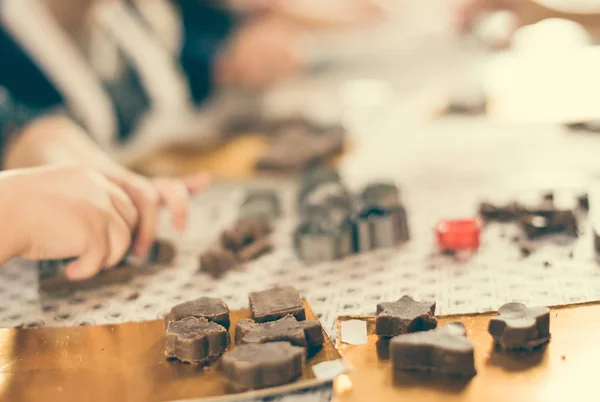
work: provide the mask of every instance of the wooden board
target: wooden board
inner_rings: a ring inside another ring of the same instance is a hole
[[[191,146],[187,148],[180,147],[171,149],[162,150],[137,161],[130,166],[134,170],[147,175],[165,175],[169,176],[186,175],[202,172],[208,172],[215,178],[228,180],[233,179],[245,179],[258,176],[272,177],[296,175],[292,172],[262,171],[255,168],[257,161],[268,148],[267,136],[259,134],[248,134],[230,139],[225,143],[209,149],[198,149]],[[350,140],[346,139],[344,149],[341,154],[327,158],[327,164],[336,165],[343,156],[352,150],[353,146]]]
[[[0,401],[78,401],[144,402],[204,398],[211,400],[235,400],[284,393],[327,382],[314,377],[311,367],[322,362],[340,359],[339,354],[326,334],[324,348],[309,359],[301,379],[292,384],[235,395],[216,368],[205,369],[189,364],[166,360],[164,356],[164,340],[165,330],[163,320],[112,325],[62,328],[0,329]],[[230,333],[233,340],[234,326],[239,320],[250,317],[249,310],[232,311]],[[315,314],[305,301],[307,319],[316,320]]]
[[[597,341],[600,337],[600,303],[551,308],[551,341],[548,346],[528,354],[518,353],[507,355],[493,349],[491,336],[487,332],[488,321],[493,314],[448,316],[439,318],[440,324],[459,320],[466,326],[469,339],[474,343],[477,375],[466,383],[447,378],[410,373],[393,373],[390,361],[378,357],[377,337],[374,333],[374,317],[338,316],[336,345],[345,359],[356,369],[348,375],[351,383],[343,384],[336,380],[336,400],[342,402],[375,400],[380,401],[417,401],[421,402],[444,401],[487,401],[577,401],[598,400],[598,365],[600,361],[600,350],[597,346]],[[349,345],[341,342],[340,323],[352,319],[367,320],[368,343],[363,345]]]

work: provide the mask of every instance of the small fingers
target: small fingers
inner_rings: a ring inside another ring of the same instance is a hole
[[[132,238],[131,233],[131,228],[122,215],[115,209],[109,212],[109,216],[108,235],[109,247],[107,251],[107,255],[104,268],[111,268],[119,264],[124,258],[130,247]]]
[[[111,184],[109,187],[109,193],[114,208],[125,222],[129,228],[130,232],[134,231],[138,224],[139,214],[135,205],[131,199],[120,187]]]
[[[183,178],[183,182],[187,189],[189,194],[192,195],[207,188],[211,182],[211,177],[209,173],[203,172],[198,174],[193,175]]]
[[[178,230],[184,230],[186,226],[189,213],[189,193],[186,185],[182,180],[163,178],[158,178],[153,181],[154,185],[160,196],[161,203],[167,206],[171,213],[173,226]]]
[[[158,221],[158,216],[160,205],[160,196],[152,184],[144,179],[126,181],[123,184],[123,189],[129,196],[137,209],[139,216],[135,239],[134,251],[137,256],[145,259],[156,236]]]
[[[75,260],[67,264],[65,271],[65,275],[69,280],[76,281],[84,280],[92,277],[98,273],[106,264],[110,246],[108,228],[106,221],[100,220],[96,220],[91,222],[89,234],[84,252]],[[102,219],[97,216],[91,219]]]

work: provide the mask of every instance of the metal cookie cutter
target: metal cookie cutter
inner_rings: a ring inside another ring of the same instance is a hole
[[[374,183],[367,185],[361,194],[362,201],[367,205],[374,205],[388,209],[400,204],[400,192],[396,185],[392,183],[386,183],[382,182],[380,183]]]
[[[409,235],[406,220],[406,212],[402,206],[397,206],[392,209],[386,209],[375,206],[367,206],[359,213],[352,217],[353,236],[354,250],[359,253],[379,248],[392,247],[396,245],[400,242],[408,239]]]
[[[300,224],[297,228],[294,235],[294,243],[298,257],[304,261],[313,262],[330,261],[342,258],[352,253],[352,232],[350,224],[337,224],[331,221],[323,220],[308,220]]]
[[[303,209],[302,218],[311,221],[329,220],[336,225],[341,225],[348,222],[352,212],[352,205],[350,199],[346,198],[336,198],[327,200],[325,203],[310,203],[305,205]]]
[[[270,219],[279,217],[281,214],[281,204],[280,199],[276,191],[272,189],[254,189],[248,191],[240,207],[240,218],[263,218]]]
[[[403,242],[407,242],[410,238],[410,233],[409,229],[407,213],[405,208],[402,204],[398,204],[390,209],[394,222],[396,237],[396,241]]]
[[[392,183],[379,182],[370,184],[366,187],[361,194],[361,199],[367,210],[370,208],[386,210],[391,215],[394,227],[394,234],[395,242],[404,241],[408,241],[410,237],[406,210],[401,201],[400,196],[400,192],[397,186]]]
[[[339,173],[336,170],[320,166],[318,167],[314,167],[306,171],[303,175],[301,179],[298,195],[298,203],[301,205],[307,197],[309,195],[319,186],[326,183],[337,183],[342,187],[343,187]]]
[[[353,201],[351,196],[345,187],[340,182],[325,182],[316,186],[308,193],[304,197],[299,207],[300,216],[306,217],[310,205],[326,205],[330,206],[334,209],[349,210],[352,208]]]

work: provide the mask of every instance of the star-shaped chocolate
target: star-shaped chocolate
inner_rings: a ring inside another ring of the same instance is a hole
[[[204,318],[198,318],[191,316],[178,321],[170,322],[166,331],[165,354],[166,358],[175,358],[184,362],[193,362],[203,365],[209,364],[215,361],[225,352],[229,342],[229,335],[226,329],[220,325],[209,321]]]
[[[401,335],[392,339],[390,343],[390,355],[394,369],[401,370],[433,371],[452,376],[470,377],[476,374],[474,363],[474,351],[472,343],[467,339],[465,327],[460,323],[454,322],[432,330],[421,332]]]
[[[322,346],[324,339],[321,327],[318,321],[297,321],[293,316],[289,315],[276,321],[259,324],[249,319],[245,319],[238,322],[235,331],[235,337],[236,343],[250,344],[251,343],[264,343],[282,341],[286,341],[296,346],[311,347],[315,347]]]
[[[495,343],[505,349],[517,349],[530,350],[540,346],[546,343],[550,340],[550,312],[548,308],[544,307],[534,307],[530,308],[521,303],[507,303],[498,310],[499,315],[491,319],[488,327],[488,331],[492,336]]]
[[[421,331],[426,331],[437,327],[437,320],[434,315],[435,311],[436,303],[418,302],[409,296],[404,296],[395,302],[385,302],[377,304],[376,321],[376,328],[375,332],[378,336],[387,337],[391,337],[407,333]]]

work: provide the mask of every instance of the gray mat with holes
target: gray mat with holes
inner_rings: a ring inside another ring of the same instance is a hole
[[[438,314],[449,314],[490,311],[509,301],[520,301],[527,304],[552,305],[589,301],[600,299],[600,270],[592,254],[590,232],[585,223],[581,227],[583,234],[576,242],[558,237],[541,242],[532,255],[524,259],[513,239],[519,230],[513,225],[492,224],[483,229],[481,250],[471,258],[463,260],[440,256],[434,252],[432,226],[436,219],[435,188],[403,188],[403,199],[409,213],[412,241],[396,249],[384,249],[347,258],[337,262],[306,265],[297,260],[291,244],[291,233],[297,223],[294,212],[295,186],[290,183],[277,183],[284,205],[284,217],[278,221],[275,234],[276,250],[217,281],[198,271],[198,254],[215,243],[220,230],[234,221],[241,188],[233,183],[220,183],[194,200],[188,233],[178,234],[169,229],[169,216],[162,216],[162,232],[165,237],[174,239],[179,246],[179,253],[174,267],[136,278],[128,285],[117,285],[94,291],[79,292],[63,297],[52,297],[38,294],[36,269],[32,264],[11,260],[0,272],[0,324],[5,327],[70,326],[113,323],[155,319],[163,316],[174,304],[203,295],[223,297],[232,309],[248,307],[247,293],[281,283],[295,285],[307,299],[328,332],[332,335],[335,317],[342,314],[373,314],[377,303],[384,300],[395,300],[405,294],[424,300],[436,300]],[[329,400],[329,389],[310,393],[310,400]],[[460,200],[453,199],[446,202],[461,202],[476,195],[463,192]],[[291,400],[303,397],[296,394]]]

